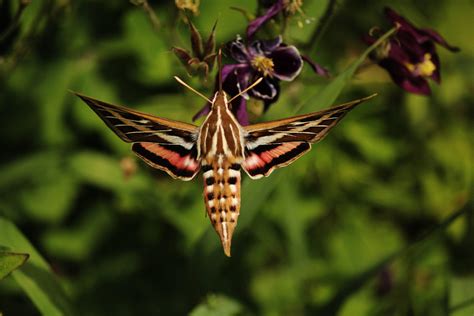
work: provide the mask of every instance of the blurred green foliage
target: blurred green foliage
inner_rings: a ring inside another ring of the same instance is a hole
[[[474,219],[473,209],[474,113],[474,44],[469,31],[474,10],[471,0],[397,1],[389,4],[418,25],[436,29],[462,51],[456,55],[439,48],[442,65],[442,85],[434,86],[431,98],[406,94],[392,83],[386,73],[375,66],[360,67],[354,77],[343,73],[366,49],[359,39],[371,26],[384,24],[381,12],[384,4],[377,1],[340,1],[322,37],[309,50],[313,59],[330,69],[336,79],[321,79],[306,68],[296,81],[283,84],[281,97],[260,120],[281,118],[299,111],[310,112],[377,92],[379,96],[350,113],[323,142],[288,168],[277,170],[271,177],[253,182],[244,175],[241,214],[230,259],[223,255],[218,238],[204,214],[201,179],[190,182],[173,181],[165,173],[148,168],[68,89],[165,117],[189,122],[193,114],[203,105],[201,100],[178,85],[172,75],[186,76],[185,70],[171,51],[171,46],[189,47],[189,31],[173,2],[149,1],[161,25],[156,30],[143,8],[125,1],[59,0],[32,1],[15,21],[20,1],[0,1],[0,34],[12,26],[6,37],[0,37],[0,127],[2,131],[0,159],[0,252],[28,253],[31,257],[24,266],[0,282],[0,315],[36,315],[39,311],[46,315],[76,313],[80,315],[239,315],[473,315],[474,309]],[[222,44],[245,32],[246,18],[230,6],[239,6],[253,14],[258,5],[255,0],[233,1],[202,1],[199,15],[190,17],[200,31],[206,33],[218,19],[217,44]],[[290,20],[284,40],[304,49],[327,5],[327,0],[306,0],[303,5],[304,15]],[[213,84],[186,78],[198,90],[211,95]],[[55,293],[56,301],[40,296],[45,293]],[[308,20],[301,29],[296,20]]]
[[[1,250],[0,255],[0,280],[1,280],[7,276],[13,271],[23,265],[26,260],[28,259],[28,255],[26,254],[6,252]]]

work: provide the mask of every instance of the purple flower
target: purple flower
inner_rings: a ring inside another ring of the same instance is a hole
[[[390,8],[386,8],[385,11],[386,16],[391,23],[398,28],[396,34],[380,46],[378,50],[370,57],[374,60],[382,67],[388,71],[393,81],[403,89],[412,93],[426,95],[432,93],[428,83],[428,77],[440,84],[441,79],[440,74],[440,62],[439,57],[436,51],[436,43],[454,52],[460,50],[457,48],[448,44],[440,34],[433,30],[429,29],[419,29]],[[364,40],[369,45],[373,44],[377,39],[371,36],[367,36]]]
[[[235,96],[254,82],[259,78],[263,76],[263,80],[256,86],[240,97],[236,98],[232,103],[232,111],[242,125],[248,125],[248,115],[246,109],[246,101],[249,97],[264,100],[266,110],[269,105],[277,100],[280,91],[279,84],[279,80],[288,81],[292,81],[301,71],[303,64],[303,60],[296,47],[282,43],[281,36],[271,40],[255,40],[249,45],[245,45],[242,39],[239,37],[234,41],[230,42],[227,46],[230,56],[238,63],[225,65],[222,70],[223,89],[231,96]],[[209,112],[209,104],[193,117],[193,120]]]
[[[286,15],[301,12],[302,0],[276,0],[263,15],[250,22],[247,28],[247,41],[245,42],[239,37],[226,45],[229,54],[237,63],[223,66],[222,71],[223,89],[232,97],[237,95],[261,77],[264,78],[261,82],[246,93],[232,101],[232,110],[241,124],[245,126],[249,124],[246,102],[250,97],[264,101],[264,111],[272,104],[277,101],[280,92],[279,81],[293,81],[301,71],[303,65],[303,61],[307,62],[314,72],[322,76],[329,76],[329,72],[306,56],[301,55],[295,46],[284,44],[280,36],[270,40],[254,40],[253,36],[262,25],[282,11]],[[211,110],[208,104],[193,117],[194,120],[206,114]]]

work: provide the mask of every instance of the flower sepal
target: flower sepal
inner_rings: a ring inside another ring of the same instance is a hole
[[[217,22],[214,25],[210,35],[207,40],[203,40],[199,32],[192,22],[188,18],[188,25],[190,29],[191,52],[183,48],[177,47],[173,47],[172,50],[184,66],[188,74],[192,76],[198,76],[206,80],[214,65],[216,56],[215,47],[215,33]]]

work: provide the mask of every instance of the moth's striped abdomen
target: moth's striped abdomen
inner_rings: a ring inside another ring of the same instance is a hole
[[[221,156],[217,161],[211,161],[203,160],[202,165],[204,184],[204,198],[208,215],[213,225],[221,240],[226,255],[230,257],[230,252],[232,236],[240,213],[240,165],[231,160],[226,160]]]

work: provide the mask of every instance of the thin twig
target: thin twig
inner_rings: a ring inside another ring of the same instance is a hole
[[[474,211],[473,206],[473,202],[465,204],[463,208],[453,213],[445,219],[442,222],[423,233],[411,244],[405,248],[400,250],[395,256],[396,257],[400,256],[411,251],[419,245],[427,240],[432,236],[444,231],[448,227],[457,219],[462,216]]]
[[[157,31],[161,28],[161,24],[153,9],[149,4],[147,0],[130,0],[131,3],[137,6],[141,6],[142,8],[148,16],[154,30]]]
[[[20,38],[15,43],[11,54],[5,59],[3,63],[0,62],[0,76],[8,76],[9,73],[12,72],[22,58],[30,52],[32,46],[36,44],[41,35],[44,30],[40,25],[48,25],[51,21],[57,17],[57,16],[65,6],[57,6],[56,8],[54,0],[50,0],[48,1],[44,1],[42,6],[39,11],[35,16],[28,31]],[[22,0],[26,4],[29,0]]]
[[[319,41],[321,36],[324,32],[328,25],[335,11],[337,0],[329,0],[324,13],[318,22],[309,39],[304,46],[306,47],[309,52],[313,51],[317,45]]]
[[[0,43],[4,41],[7,38],[15,31],[19,24],[20,20],[21,17],[25,9],[30,3],[30,1],[26,0],[20,0],[20,5],[12,21],[5,31],[1,34],[0,35]]]
[[[234,6],[230,6],[229,8],[236,11],[241,13],[247,20],[247,22],[248,22],[252,21],[255,17],[246,10],[240,7]]]

